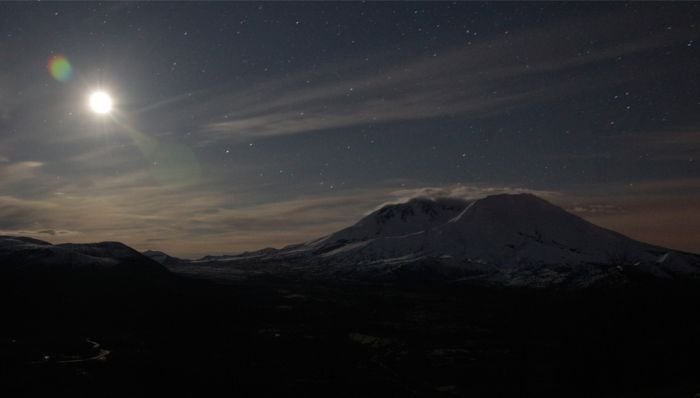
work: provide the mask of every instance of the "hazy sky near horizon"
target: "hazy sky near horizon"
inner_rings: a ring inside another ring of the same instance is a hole
[[[180,256],[229,253],[306,241],[347,226],[381,204],[419,196],[449,195],[472,198],[499,192],[534,192],[596,223],[645,241],[700,253],[700,3],[347,3],[166,3],[71,3],[0,3],[0,233],[28,235],[53,242],[119,240],[139,249],[158,249]],[[87,105],[89,94],[100,88],[114,97],[114,112],[96,116]],[[56,55],[68,61],[52,75],[46,65]]]

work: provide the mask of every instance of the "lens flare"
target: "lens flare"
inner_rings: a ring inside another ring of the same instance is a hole
[[[197,185],[200,181],[201,174],[201,170],[199,162],[194,152],[183,144],[162,142],[124,123],[117,118],[112,120],[129,133],[133,142],[136,147],[149,162],[151,165],[151,174],[160,185],[174,187],[181,187]]]
[[[54,79],[60,82],[65,82],[71,79],[73,72],[72,66],[69,61],[65,56],[59,55],[55,55],[50,58],[48,64],[48,68],[49,72]]]

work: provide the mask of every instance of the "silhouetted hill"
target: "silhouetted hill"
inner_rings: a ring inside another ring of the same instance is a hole
[[[122,290],[129,291],[160,283],[173,277],[171,273],[163,266],[122,243],[110,242],[83,244],[65,244],[53,245],[47,242],[24,237],[0,236],[0,274],[9,289],[33,291],[41,290],[48,291],[89,290],[106,292]]]

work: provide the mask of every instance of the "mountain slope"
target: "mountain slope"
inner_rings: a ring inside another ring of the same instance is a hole
[[[5,282],[16,285],[43,286],[47,285],[68,287],[111,286],[130,287],[145,282],[168,278],[171,274],[166,268],[122,243],[108,242],[85,244],[65,244],[53,245],[47,242],[25,237],[0,236],[0,272]]]
[[[182,261],[181,259],[171,256],[161,251],[147,250],[142,253],[143,255],[157,262],[158,263],[163,265],[176,264]]]

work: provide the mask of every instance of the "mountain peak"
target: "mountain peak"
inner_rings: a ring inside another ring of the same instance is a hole
[[[527,193],[521,193],[517,194],[500,194],[488,196],[474,201],[467,206],[453,222],[465,217],[468,213],[472,219],[475,217],[490,217],[493,221],[512,222],[518,219],[524,219],[529,222],[542,221],[546,221],[555,218],[565,217],[582,221],[579,217],[567,212],[561,208],[537,196]]]
[[[403,203],[385,205],[375,212],[372,213],[360,222],[369,219],[379,224],[387,222],[395,218],[403,222],[409,222],[418,217],[425,217],[432,220],[437,220],[449,213],[460,211],[467,206],[468,202],[458,198],[447,197],[434,199],[423,197],[417,197]]]
[[[503,268],[525,264],[558,264],[563,265],[605,263],[623,255],[636,260],[655,261],[659,248],[633,240],[622,235],[595,225],[543,199],[528,193],[514,194],[498,194],[471,201],[457,198],[415,198],[403,203],[387,205],[368,215],[354,225],[306,246],[329,259],[337,257],[350,261],[371,262],[397,258],[442,257],[484,262]]]
[[[352,226],[333,234],[323,241],[327,243],[346,242],[382,237],[390,237],[403,236],[428,231],[446,223],[457,221],[468,213],[475,213],[485,217],[502,218],[504,222],[510,219],[550,211],[560,215],[567,212],[532,194],[523,193],[521,194],[500,194],[488,196],[477,200],[469,200],[453,197],[441,197],[437,198],[417,197],[402,203],[388,204],[371,213]]]
[[[476,208],[487,209],[491,211],[514,213],[545,212],[566,213],[563,209],[539,197],[529,193],[520,193],[518,194],[500,194],[487,196],[483,198],[478,199],[473,202],[472,208]]]

